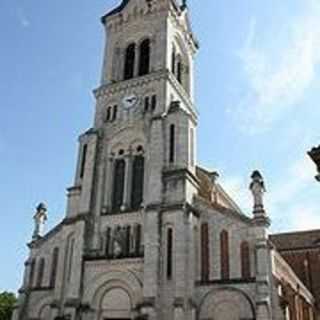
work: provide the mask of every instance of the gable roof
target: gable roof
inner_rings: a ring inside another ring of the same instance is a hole
[[[240,208],[235,202],[227,193],[220,184],[216,182],[216,181],[219,176],[218,172],[214,171],[209,171],[203,167],[197,166],[196,169],[196,175],[199,180],[199,192],[198,196],[204,200],[210,207],[223,213],[235,216],[247,222],[251,222],[251,218],[244,214]],[[220,200],[224,198],[223,203],[219,203],[218,199],[214,200],[212,194],[214,190],[218,195],[219,193]]]
[[[270,238],[271,242],[276,246],[279,252],[284,251],[315,248],[320,247],[320,230],[307,230],[309,231],[294,232],[278,234],[271,235]]]

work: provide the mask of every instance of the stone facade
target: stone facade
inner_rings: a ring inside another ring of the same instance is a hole
[[[193,83],[194,79],[193,65],[198,44],[191,30],[185,1],[179,4],[174,0],[124,0],[117,8],[102,18],[108,39],[105,51],[101,83],[94,93],[97,101],[94,126],[79,137],[79,154],[74,185],[68,189],[68,202],[65,219],[45,236],[37,230],[30,245],[30,254],[25,266],[25,274],[13,320],[55,320],[59,319],[84,320],[142,319],[159,320],[245,320],[289,320],[280,287],[289,284],[296,303],[303,300],[303,310],[300,316],[289,319],[304,320],[315,319],[314,297],[272,245],[267,234],[270,223],[263,206],[263,179],[258,171],[253,174],[251,188],[255,201],[253,217],[245,216],[217,181],[218,174],[196,166],[196,133],[198,116],[194,101]],[[45,221],[36,220],[37,229]]]

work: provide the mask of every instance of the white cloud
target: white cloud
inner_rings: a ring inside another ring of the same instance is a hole
[[[257,32],[257,22],[253,20],[244,46],[240,52],[240,57],[244,73],[248,82],[248,91],[237,106],[232,109],[232,114],[245,132],[254,133],[261,132],[269,129],[274,122],[285,115],[302,101],[307,90],[316,78],[315,68],[320,63],[320,3],[312,0],[306,0],[307,10],[300,17],[293,19],[288,19],[288,23],[282,22],[278,34],[273,36],[268,43],[261,34]]]
[[[17,13],[18,20],[20,24],[23,28],[28,28],[30,25],[31,24],[30,21],[26,15],[25,11],[21,8],[18,8]]]
[[[243,177],[239,176],[226,176],[221,178],[221,184],[222,186],[231,198],[239,205],[241,209],[248,213],[249,211],[249,214],[252,207],[252,199],[249,190],[248,186],[249,184],[249,177],[247,180]]]
[[[307,203],[306,205],[302,204],[292,207],[290,212],[288,214],[292,219],[290,226],[293,230],[299,230],[297,231],[312,229],[319,229],[320,227],[320,215],[319,204],[317,203]]]

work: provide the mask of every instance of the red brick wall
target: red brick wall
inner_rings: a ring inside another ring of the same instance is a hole
[[[280,253],[292,268],[298,276],[309,289],[313,294],[317,300],[318,308],[320,307],[320,249],[315,249],[309,250],[307,249],[305,250],[285,251]]]

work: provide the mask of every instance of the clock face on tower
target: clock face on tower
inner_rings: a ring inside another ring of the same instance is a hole
[[[136,106],[138,102],[138,97],[134,94],[130,94],[132,95],[125,96],[122,101],[123,107],[124,109],[128,110],[135,107]]]

